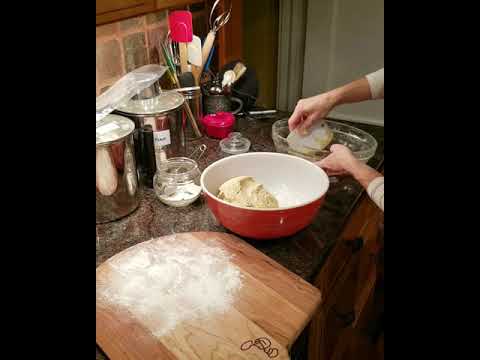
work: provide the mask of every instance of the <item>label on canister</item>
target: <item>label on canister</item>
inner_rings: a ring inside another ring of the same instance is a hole
[[[154,139],[154,144],[155,148],[161,148],[164,146],[171,145],[170,130],[163,130],[161,131],[156,131],[153,133]]]

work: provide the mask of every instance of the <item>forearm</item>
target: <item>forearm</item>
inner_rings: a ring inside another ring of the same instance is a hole
[[[328,98],[333,107],[344,104],[360,102],[373,99],[384,99],[384,68],[369,74],[362,78],[328,92]]]
[[[366,190],[369,185],[374,179],[378,177],[382,177],[383,175],[363,162],[353,158],[345,168]]]
[[[383,175],[374,169],[370,167],[364,163],[356,159],[352,159],[348,165],[346,166],[346,170],[363,186],[372,200],[383,212],[384,210],[384,179]]]
[[[369,100],[373,97],[372,96],[370,86],[366,78],[362,78],[345,85],[330,91],[329,94],[333,102],[334,106],[350,103],[354,103]]]

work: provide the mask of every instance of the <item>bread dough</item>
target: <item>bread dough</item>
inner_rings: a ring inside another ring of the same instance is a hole
[[[277,208],[279,207],[277,199],[266,190],[264,189],[263,185],[255,181],[252,177],[246,176],[239,176],[241,177],[236,177],[229,180],[220,186],[218,196],[221,199],[237,206],[257,208]]]
[[[299,134],[297,130],[292,131],[287,137],[287,142],[290,148],[296,152],[307,155],[312,155],[316,152],[321,151],[327,147],[332,142],[334,135],[333,131],[329,127],[326,121],[322,120],[314,123],[310,130],[309,130],[308,134],[304,135]]]

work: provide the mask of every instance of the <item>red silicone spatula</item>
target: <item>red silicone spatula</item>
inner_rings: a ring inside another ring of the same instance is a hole
[[[193,38],[193,34],[192,15],[190,11],[172,11],[169,15],[169,24],[171,36],[172,40],[179,43],[180,60],[181,68],[182,73],[188,72],[188,57],[187,44],[191,42]]]

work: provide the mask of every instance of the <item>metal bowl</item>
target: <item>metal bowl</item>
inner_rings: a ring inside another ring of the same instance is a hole
[[[364,131],[346,124],[329,120],[326,120],[326,122],[334,134],[334,136],[331,144],[342,144],[348,147],[357,158],[364,162],[368,162],[375,154],[378,144],[375,138],[371,135]],[[291,154],[312,161],[318,161],[327,156],[330,152],[327,148],[322,151],[308,153],[299,153],[290,149],[286,139],[289,134],[288,119],[282,119],[275,122],[272,127],[272,138],[277,152]]]

